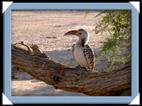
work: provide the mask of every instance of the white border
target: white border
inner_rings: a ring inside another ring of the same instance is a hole
[[[3,1],[2,4],[2,13],[4,13],[7,9],[13,2],[14,1]]]
[[[2,104],[5,105],[13,105],[13,104],[6,95],[2,93]]]
[[[133,5],[136,10],[140,13],[140,2],[138,1],[130,1],[130,4]]]
[[[130,105],[140,105],[140,94],[138,94],[130,103]]]

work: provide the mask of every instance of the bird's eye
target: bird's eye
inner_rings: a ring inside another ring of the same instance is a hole
[[[80,35],[83,33],[79,32],[79,36]]]

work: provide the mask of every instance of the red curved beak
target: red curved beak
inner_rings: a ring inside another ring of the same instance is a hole
[[[69,35],[77,35],[78,36],[79,35],[79,31],[77,30],[73,30],[66,32],[64,35],[64,36]]]

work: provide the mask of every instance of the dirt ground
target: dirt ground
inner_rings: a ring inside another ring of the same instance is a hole
[[[101,46],[102,44],[101,42],[105,40],[108,36],[107,32],[104,36],[95,34],[94,29],[100,18],[95,18],[95,14],[96,15],[101,11],[65,11],[61,10],[56,11],[51,10],[49,11],[13,11],[12,14],[12,43],[15,43],[20,41],[24,41],[25,44],[37,44],[41,50],[42,51],[47,54],[50,58],[51,59],[62,64],[66,65],[70,67],[73,67],[77,65],[73,59],[71,49],[72,45],[78,40],[78,38],[74,36],[67,37],[63,36],[65,32],[70,31],[68,30],[83,28],[89,32],[90,36],[90,40],[89,45],[97,52]],[[30,79],[31,80],[26,80],[22,79],[24,80],[12,80],[12,95],[84,95],[84,94],[69,92],[61,90],[57,90],[53,87],[44,83],[44,82],[39,81],[35,82]]]

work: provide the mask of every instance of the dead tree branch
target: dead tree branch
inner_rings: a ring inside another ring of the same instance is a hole
[[[60,64],[50,60],[44,56],[43,57],[29,52],[28,51],[27,49],[20,47],[22,46],[17,47],[16,45],[12,45],[12,64],[22,69],[34,77],[40,80],[45,82],[45,83],[53,85],[56,89],[57,88],[70,91],[79,92],[89,95],[93,95],[97,96],[102,95],[100,96],[109,95],[116,95],[125,90],[129,89],[130,87],[130,65],[124,65],[126,66],[120,69],[121,70],[116,70],[109,73],[103,72],[94,73],[86,72],[85,69],[73,68],[69,68],[64,66]]]

